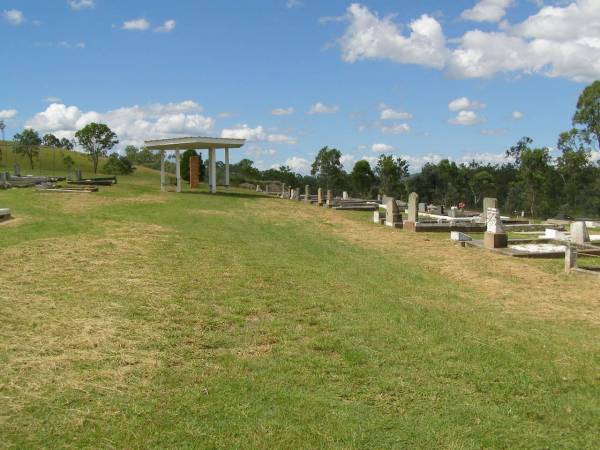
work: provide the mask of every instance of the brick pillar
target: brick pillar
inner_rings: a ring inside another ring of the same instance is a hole
[[[189,161],[189,170],[190,188],[199,188],[199,160],[198,156],[190,156]]]

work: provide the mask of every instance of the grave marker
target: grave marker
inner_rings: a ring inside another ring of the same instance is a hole
[[[305,185],[305,200],[306,202],[310,202],[310,189],[309,185]]]
[[[400,228],[402,227],[402,217],[396,201],[394,197],[389,197],[386,204],[386,216],[385,225],[389,227]]]
[[[504,248],[508,247],[508,238],[501,221],[500,212],[497,208],[489,208],[487,211],[486,222],[487,226],[487,230],[484,235],[484,246],[489,249]]]
[[[588,232],[587,227],[585,222],[575,222],[570,225],[571,237],[571,242],[578,244],[583,244],[590,243],[590,237]]]
[[[322,188],[319,187],[317,193],[317,206],[323,206],[323,201]]]

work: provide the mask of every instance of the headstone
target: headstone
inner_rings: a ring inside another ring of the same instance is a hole
[[[375,210],[373,216],[373,222],[377,224],[381,224],[382,219],[382,215],[379,210]]]
[[[299,186],[295,191],[296,191],[296,200],[299,201],[301,200],[301,190]]]
[[[343,195],[342,198],[344,199],[348,199],[348,193],[347,191],[343,191]]]
[[[257,183],[256,188],[256,192],[261,192],[260,184],[259,186]]]
[[[426,213],[426,204],[422,202],[418,204],[418,212],[422,213]]]
[[[545,231],[544,238],[548,239],[565,240],[566,240],[566,235],[562,232],[558,230],[554,229],[545,229]]]
[[[489,249],[504,248],[508,247],[508,238],[506,233],[504,230],[500,216],[500,211],[496,208],[488,208],[486,219],[487,230],[484,235],[484,246]]]
[[[455,218],[462,217],[461,211],[456,207],[452,206],[450,210],[448,216],[452,218]]]
[[[472,241],[472,238],[468,235],[462,232],[456,231],[452,231],[451,234],[451,239],[452,241],[461,242]]]
[[[11,217],[11,213],[10,209],[6,208],[0,208],[0,222],[7,220],[9,220]]]
[[[378,194],[377,197],[377,201],[380,202],[382,201],[382,197],[381,194]]]
[[[418,223],[418,201],[419,197],[416,192],[409,193],[408,210],[408,217],[407,221],[414,223]]]
[[[199,156],[189,156],[189,175],[190,189],[199,188]]]
[[[83,180],[82,179],[82,172],[80,168],[77,168],[75,171],[76,180],[79,181]]]
[[[8,172],[0,172],[0,188],[4,188],[8,187]]]
[[[483,211],[481,217],[483,220],[487,220],[487,212],[489,208],[497,208],[497,199],[495,198],[491,198],[485,197],[483,200]]]
[[[322,188],[319,187],[317,193],[317,205],[319,206],[323,206],[323,201]]]
[[[326,205],[327,208],[332,208],[333,204],[333,194],[332,190],[327,190]]]
[[[385,225],[389,227],[400,228],[402,227],[402,217],[399,209],[396,202],[395,198],[389,196],[386,206],[386,216]]]
[[[309,185],[305,185],[305,199],[303,199],[307,202],[310,202],[310,187]]]
[[[585,222],[575,222],[570,225],[571,237],[571,242],[577,244],[585,244],[590,242],[590,237],[588,232],[587,227]]]
[[[286,185],[284,184],[282,184],[282,188],[280,196],[281,200],[282,199],[285,197]]]
[[[14,174],[16,177],[20,177],[21,175],[21,168],[19,164],[17,163],[15,163],[13,167],[14,171]]]

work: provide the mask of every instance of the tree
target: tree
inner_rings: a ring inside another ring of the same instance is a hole
[[[590,186],[592,186],[594,177],[592,169],[591,158],[591,149],[586,146],[590,143],[586,133],[582,133],[576,129],[571,130],[560,134],[557,145],[558,149],[562,152],[562,155],[556,159],[556,169],[563,182],[564,190],[565,205],[576,211],[581,204],[587,201]]]
[[[371,195],[371,190],[375,182],[375,176],[368,161],[364,160],[359,160],[355,164],[351,174],[352,185],[354,189],[359,195],[367,197]]]
[[[115,133],[105,124],[91,123],[75,133],[75,136],[78,142],[87,152],[93,164],[94,173],[97,173],[97,170],[100,157],[106,156],[109,150],[110,150],[119,142]]]
[[[74,145],[73,141],[66,138],[62,138],[60,141],[60,143],[59,147],[64,149],[72,151],[74,149]]]
[[[26,156],[30,162],[30,168],[33,169],[34,165],[33,159],[39,155],[39,146],[41,145],[42,141],[38,133],[32,129],[26,129],[21,133],[19,133],[14,136],[15,145],[14,152]]]
[[[103,167],[103,172],[105,173],[117,175],[128,175],[132,173],[135,169],[133,165],[129,159],[125,156],[121,156],[117,153],[112,153]]]
[[[409,172],[408,173],[409,163],[401,158],[396,158],[392,155],[387,155],[381,154],[376,164],[375,172],[379,179],[380,183],[380,190],[384,195],[399,196],[404,196],[406,190],[402,184],[403,179],[407,177]]]
[[[63,162],[66,167],[68,173],[69,172],[70,174],[72,167],[76,164],[70,155],[65,155],[63,158]]]
[[[133,145],[127,145],[124,150],[125,154],[126,157],[133,163],[134,163],[138,162],[139,148]]]
[[[342,184],[344,175],[343,168],[341,161],[341,153],[339,150],[325,146],[318,153],[311,167],[311,175],[317,177],[320,182],[322,182],[327,189],[338,187]]]
[[[474,173],[469,179],[467,183],[473,198],[473,205],[476,206],[478,205],[483,195],[488,191],[494,186],[494,177],[486,170],[481,170]]]
[[[42,145],[47,147],[56,148],[60,148],[61,146],[61,142],[57,137],[50,133],[46,134],[45,134],[42,140]]]
[[[541,148],[531,149],[527,148],[522,151],[520,155],[520,164],[518,176],[520,181],[528,203],[530,211],[532,217],[535,217],[538,204],[544,187],[548,179],[549,166],[551,159],[548,148]]]
[[[600,80],[597,80],[583,90],[578,100],[575,113],[573,117],[573,125],[579,125],[583,127],[583,131],[586,135],[594,138],[600,150]]]

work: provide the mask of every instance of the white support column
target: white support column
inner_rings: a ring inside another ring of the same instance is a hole
[[[216,151],[215,147],[210,149],[211,157],[210,165],[211,177],[211,185],[210,192],[214,194],[217,192],[216,159]]]
[[[225,148],[225,184],[226,190],[229,190],[230,178],[229,156],[229,148]]]
[[[160,181],[161,191],[165,192],[165,152],[163,149],[161,152],[161,168]]]
[[[180,193],[181,191],[181,163],[180,150],[176,150],[176,170],[177,192]]]

